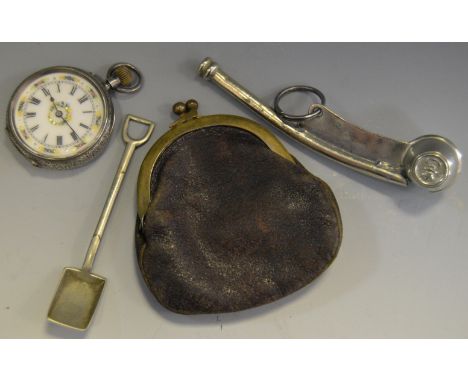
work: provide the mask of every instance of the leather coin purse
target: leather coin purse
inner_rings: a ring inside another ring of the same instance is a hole
[[[180,117],[148,152],[141,166],[138,182],[138,213],[136,229],[136,246],[139,267],[146,285],[159,302],[169,310],[184,314],[221,313],[239,311],[275,301],[308,285],[330,265],[337,255],[342,237],[342,225],[339,209],[333,193],[326,183],[307,171],[266,128],[251,120],[237,116],[227,115],[197,116],[198,102],[191,100],[186,103],[176,103],[173,110]]]

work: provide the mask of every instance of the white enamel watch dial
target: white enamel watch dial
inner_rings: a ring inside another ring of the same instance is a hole
[[[66,158],[83,152],[96,143],[103,126],[103,102],[94,86],[86,80],[75,75],[58,73],[53,73],[40,77],[25,88],[19,96],[18,103],[15,108],[14,122],[19,132],[20,137],[30,150],[38,153],[48,158]]]
[[[33,74],[24,81],[16,90],[10,102],[7,130],[11,139],[20,152],[36,166],[65,169],[82,166],[99,155],[108,142],[113,127],[114,117],[113,107],[108,90],[112,90],[132,92],[135,86],[123,86],[121,80],[112,71],[106,82],[91,74],[76,68],[66,67],[50,67]],[[127,66],[136,71],[130,64],[117,64],[111,68]],[[128,79],[129,71],[122,77]],[[138,72],[138,83],[142,79]]]

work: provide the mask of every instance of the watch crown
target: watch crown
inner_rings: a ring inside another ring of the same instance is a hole
[[[125,66],[121,66],[117,68],[116,68],[114,72],[114,76],[115,75],[120,79],[120,83],[124,86],[128,86],[133,82],[134,78],[132,71],[127,67]]]
[[[117,63],[110,67],[107,73],[106,85],[109,90],[111,89],[123,93],[133,93],[137,91],[141,88],[142,84],[142,77],[141,73],[135,66],[128,63]]]

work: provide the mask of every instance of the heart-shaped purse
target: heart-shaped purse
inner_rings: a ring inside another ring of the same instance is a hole
[[[188,314],[233,312],[269,303],[296,291],[308,284],[324,271],[336,257],[342,239],[342,227],[340,214],[334,195],[327,184],[310,173],[291,156],[282,145],[267,129],[255,122],[238,116],[225,115],[197,116],[197,101],[191,100],[185,104],[177,103],[173,109],[180,117],[149,151],[141,166],[138,182],[138,213],[136,235],[138,263],[146,285],[162,305],[174,312]]]

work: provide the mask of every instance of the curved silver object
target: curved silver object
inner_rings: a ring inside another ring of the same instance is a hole
[[[435,135],[425,135],[409,142],[399,141],[372,133],[348,122],[325,106],[320,104],[314,104],[310,106],[309,113],[296,124],[290,124],[278,116],[276,112],[224,73],[216,62],[207,57],[199,66],[199,73],[204,79],[212,81],[246,105],[276,127],[300,142],[326,156],[356,170],[379,179],[405,186],[411,181],[418,185],[431,191],[439,191],[452,184],[461,169],[461,154],[454,144],[446,138]]]

